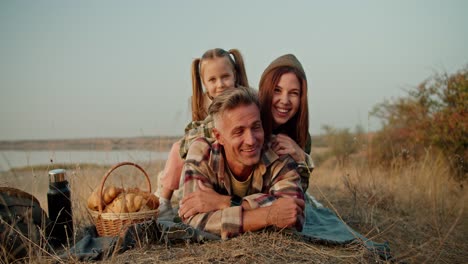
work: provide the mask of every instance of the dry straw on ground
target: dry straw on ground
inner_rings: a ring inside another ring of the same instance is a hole
[[[396,260],[411,263],[464,263],[468,256],[468,229],[466,203],[468,196],[462,183],[453,181],[449,176],[447,167],[442,158],[428,156],[420,162],[395,164],[392,168],[369,168],[362,157],[355,157],[345,168],[336,166],[336,162],[331,159],[320,165],[312,174],[309,192],[326,206],[336,211],[338,215],[352,227],[377,242],[388,241]],[[101,263],[153,263],[157,262],[176,263],[377,263],[382,261],[358,244],[343,246],[332,246],[308,243],[284,233],[257,232],[251,233],[226,241],[213,241],[202,244],[181,243],[169,245],[163,244],[150,244],[115,255]],[[85,206],[86,198],[97,185],[109,166],[90,166],[78,165],[70,169],[75,229],[75,240],[80,238],[80,230],[91,222]],[[2,173],[2,184],[23,189],[35,195],[46,209],[45,194],[47,190],[47,167]],[[125,186],[141,183],[132,179],[139,179],[138,172],[125,171],[119,172],[122,177],[115,177],[115,184]],[[162,161],[149,164],[141,164],[152,178],[152,186],[157,187],[156,175],[163,167]],[[37,263],[54,262],[57,260],[46,254],[40,254],[25,262]]]

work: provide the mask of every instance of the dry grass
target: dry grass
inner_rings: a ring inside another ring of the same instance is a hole
[[[428,155],[422,162],[401,163],[395,164],[390,168],[369,168],[364,161],[355,161],[345,168],[338,168],[331,159],[314,173],[310,190],[320,201],[326,201],[326,206],[336,209],[345,221],[368,237],[378,241],[384,240],[389,241],[394,256],[398,259],[413,263],[464,263],[468,255],[468,223],[467,204],[468,194],[464,189],[463,184],[455,181],[450,178],[448,166],[441,157],[432,157]]]
[[[338,168],[333,160],[328,160],[313,172],[309,191],[326,206],[333,209],[352,227],[377,242],[389,241],[393,254],[398,260],[410,263],[465,263],[467,256],[468,229],[466,203],[468,196],[461,184],[451,180],[448,174],[448,168],[441,158],[428,157],[420,163],[396,164],[389,169],[367,167],[364,159],[357,157],[346,168]],[[153,263],[157,262],[176,263],[351,263],[374,263],[380,261],[361,246],[357,244],[340,247],[306,243],[285,233],[260,232],[247,234],[227,241],[214,241],[201,244],[180,243],[171,245],[159,244],[151,244],[116,255],[101,263]],[[79,240],[81,228],[91,222],[84,203],[91,192],[99,183],[109,166],[77,166],[70,170],[75,228],[75,238]],[[33,194],[40,200],[42,206],[46,209],[47,175],[48,168],[17,171],[2,174],[2,184],[20,188]],[[114,184],[127,186],[136,179],[143,179],[136,170],[130,168],[119,171],[112,178]],[[151,177],[152,186],[157,187],[156,174],[162,169],[163,163],[156,162],[149,164],[141,164]],[[52,256],[44,255],[27,260],[33,263],[55,262]],[[145,182],[137,180],[136,184],[143,188]]]
[[[261,233],[248,233],[236,238],[226,241],[218,241],[202,244],[183,244],[167,247],[164,245],[151,245],[146,248],[128,251],[121,255],[117,255],[114,259],[107,260],[102,263],[128,263],[129,259],[142,263],[153,263],[157,262],[178,263],[363,263],[372,262],[376,259],[368,253],[368,251],[357,245],[351,245],[347,247],[334,247],[307,243],[303,242],[296,238],[283,233],[259,232]]]

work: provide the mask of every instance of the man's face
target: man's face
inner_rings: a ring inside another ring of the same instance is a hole
[[[255,165],[259,163],[262,148],[264,141],[264,133],[260,117],[260,112],[258,108],[255,104],[247,105],[242,105],[220,114],[215,120],[216,126],[213,130],[216,138],[221,145],[223,145],[227,162],[232,173],[237,177],[243,178],[248,176]]]

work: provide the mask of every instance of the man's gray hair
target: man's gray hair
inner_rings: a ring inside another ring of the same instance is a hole
[[[217,116],[222,115],[225,111],[234,109],[242,105],[248,106],[249,105],[255,104],[260,111],[260,105],[258,95],[256,91],[249,87],[238,86],[240,87],[225,90],[220,94],[214,98],[208,110],[209,115],[211,115],[215,120]]]

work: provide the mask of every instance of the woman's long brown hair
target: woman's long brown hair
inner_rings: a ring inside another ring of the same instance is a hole
[[[286,66],[282,67],[279,67],[271,71],[260,80],[259,89],[259,96],[261,108],[261,116],[266,136],[267,135],[273,133],[273,124],[274,120],[272,114],[272,101],[274,89],[276,88],[282,75],[286,73],[294,73],[298,79],[301,86],[300,103],[297,113],[286,123],[275,129],[275,131],[287,134],[290,137],[302,148],[305,147],[308,135],[309,121],[308,113],[307,90],[307,81],[305,75],[300,71],[292,67]]]

